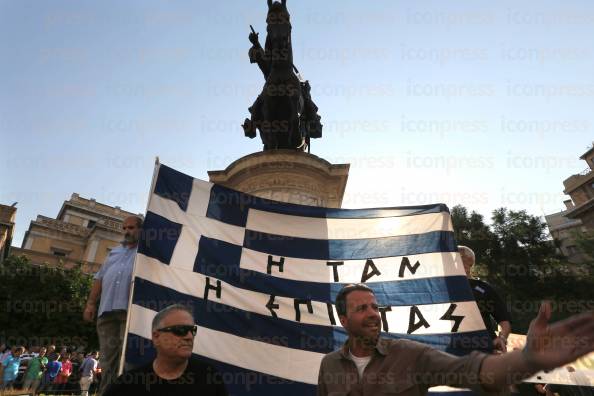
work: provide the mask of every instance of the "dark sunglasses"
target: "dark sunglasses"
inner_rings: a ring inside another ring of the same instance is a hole
[[[157,329],[157,331],[162,332],[169,332],[175,335],[180,337],[185,336],[188,332],[189,331],[191,332],[193,336],[195,336],[197,332],[197,326],[195,325],[176,325],[172,326],[166,327],[159,329]]]

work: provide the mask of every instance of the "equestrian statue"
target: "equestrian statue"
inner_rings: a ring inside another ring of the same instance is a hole
[[[264,48],[260,45],[258,35],[251,26],[249,40],[252,44],[249,53],[250,63],[257,63],[265,78],[265,83],[262,91],[254,103],[249,109],[251,116],[244,121],[243,127],[245,135],[250,138],[256,137],[258,129],[264,146],[264,150],[283,149],[310,150],[310,138],[320,138],[322,134],[321,117],[317,114],[318,108],[311,99],[309,82],[302,80],[297,69],[293,63],[290,15],[286,6],[286,0],[276,1],[268,0],[267,35]]]

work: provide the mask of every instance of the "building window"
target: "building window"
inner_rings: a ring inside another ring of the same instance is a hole
[[[51,251],[54,256],[63,257],[67,257],[69,252],[65,250],[57,248],[51,248]]]
[[[96,225],[96,221],[94,220],[88,220],[87,227],[88,229],[92,228]]]

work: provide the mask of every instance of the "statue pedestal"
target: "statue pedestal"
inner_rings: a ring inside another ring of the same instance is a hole
[[[294,150],[270,150],[255,153],[245,156],[235,161],[224,170],[208,172],[210,182],[222,185],[243,192],[260,197],[285,202],[315,206],[340,208],[346,186],[350,164],[333,164],[314,155]]]

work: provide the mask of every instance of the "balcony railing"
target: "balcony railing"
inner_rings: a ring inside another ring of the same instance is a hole
[[[588,167],[589,168],[587,168],[577,174],[581,176],[585,176],[588,175],[591,171],[592,173],[592,169]]]

